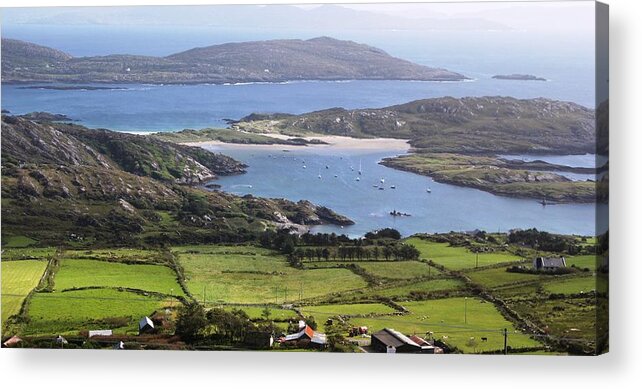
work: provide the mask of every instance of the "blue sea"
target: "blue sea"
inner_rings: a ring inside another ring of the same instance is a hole
[[[322,82],[308,81],[273,84],[199,85],[114,85],[110,90],[70,90],[24,89],[24,85],[2,85],[2,108],[17,114],[38,111],[66,114],[84,126],[132,132],[174,131],[189,128],[223,127],[228,119],[238,119],[254,112],[282,112],[295,114],[335,107],[352,108],[378,108],[424,98],[448,96],[510,96],[518,98],[543,97],[574,102],[592,108],[595,100],[592,44],[551,36],[536,36],[520,31],[429,32],[389,31],[382,32],[348,31],[295,31],[279,28],[256,31],[249,29],[222,30],[215,27],[60,26],[2,25],[2,37],[22,39],[64,50],[76,56],[122,53],[148,55],[167,55],[194,47],[233,41],[287,38],[309,38],[324,35],[366,43],[383,49],[392,55],[426,65],[457,71],[472,79],[464,82],[365,81]],[[375,228],[396,227],[406,235],[418,232],[483,229],[493,231],[535,227],[553,232],[591,235],[595,233],[597,216],[606,221],[608,209],[605,205],[577,204],[542,206],[535,201],[500,197],[477,190],[432,182],[429,178],[387,168],[376,163],[382,158],[396,154],[383,150],[365,154],[361,151],[324,152],[311,148],[289,153],[286,158],[267,157],[273,152],[226,148],[224,152],[249,164],[248,174],[222,178],[219,182],[224,189],[233,193],[287,198],[293,200],[307,199],[329,207],[355,220],[356,225],[342,229],[331,226],[317,227],[316,231],[332,231],[360,235]],[[493,74],[524,73],[547,78],[547,82],[494,80]],[[347,165],[358,163],[357,158],[364,164],[364,178],[358,183]],[[382,177],[397,189],[378,190],[373,187]],[[557,156],[570,165],[586,162],[579,156]],[[308,171],[297,170],[298,158],[307,158]],[[410,213],[410,217],[394,218],[388,214],[393,210]],[[570,175],[570,179],[588,179],[585,175]],[[333,167],[332,173],[323,171],[326,165]],[[597,232],[605,231],[606,225],[600,225]]]

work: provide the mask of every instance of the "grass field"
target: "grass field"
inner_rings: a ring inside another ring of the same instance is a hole
[[[467,353],[474,353],[482,351],[498,350],[503,348],[503,337],[501,330],[506,327],[509,331],[508,345],[514,348],[519,347],[536,347],[542,344],[517,331],[513,325],[502,316],[491,303],[485,302],[472,298],[450,298],[415,302],[409,302],[402,304],[412,313],[402,316],[396,316],[360,318],[349,319],[352,325],[367,325],[372,333],[384,328],[393,328],[408,335],[416,334],[423,337],[428,331],[432,331],[435,336]],[[481,341],[481,337],[486,337],[487,341]]]
[[[197,299],[213,303],[279,303],[297,301],[301,290],[303,299],[313,298],[337,292],[366,287],[366,282],[360,277],[346,269],[324,269],[302,270],[293,268],[288,265],[285,258],[270,251],[249,246],[204,246],[197,249],[189,248],[175,248],[184,269],[188,287]]]
[[[167,300],[163,301],[157,298],[124,291],[119,291],[111,289],[92,289],[63,292],[45,293],[36,293],[31,300],[28,313],[30,320],[24,334],[76,334],[80,331],[94,329],[113,329],[119,333],[137,334],[137,321],[142,317],[150,315],[155,311],[163,307],[176,304],[176,300]]]
[[[1,307],[2,313],[1,315],[3,326],[6,319],[15,314],[19,313],[23,301],[25,297],[32,289],[36,287],[45,270],[47,265],[46,261],[31,260],[9,261],[1,261],[2,279],[2,303]]]
[[[451,270],[457,270],[473,268],[478,264],[479,267],[501,263],[514,262],[522,260],[521,258],[509,253],[502,252],[492,253],[479,253],[478,260],[476,254],[463,247],[452,247],[447,243],[439,243],[417,238],[410,238],[405,241],[415,247],[421,252],[421,258],[431,260]]]
[[[362,268],[375,277],[393,279],[407,279],[431,276],[436,276],[442,273],[439,269],[432,267],[425,263],[417,261],[321,261],[317,262],[304,262],[306,268],[311,269],[335,267],[344,267],[353,264]]]
[[[379,296],[395,298],[405,298],[424,293],[451,290],[455,290],[464,285],[460,280],[454,279],[434,279],[436,280],[421,281],[416,283],[373,290],[367,294]]]
[[[132,265],[94,260],[64,259],[55,278],[55,291],[62,291],[66,289],[86,287],[117,287],[130,288],[179,296],[185,295],[176,279],[176,274],[168,267],[156,265]]]
[[[118,249],[107,249],[85,250],[69,250],[65,251],[64,256],[65,258],[76,259],[90,259],[115,261],[124,260],[128,261],[151,262],[156,262],[159,255],[158,251],[151,250],[131,249],[122,248]]]
[[[596,278],[591,276],[586,277],[577,277],[545,283],[544,288],[547,292],[551,293],[572,294],[592,291],[597,289]]]
[[[329,317],[340,315],[343,316],[368,315],[381,315],[395,313],[394,309],[386,305],[378,303],[366,303],[362,304],[341,304],[329,305],[307,306],[301,308],[301,312],[307,317],[313,316],[321,330],[325,330],[325,324]]]
[[[540,279],[545,280],[550,280],[555,279],[555,276],[546,276],[531,274],[508,272],[507,273],[506,268],[501,267],[499,268],[495,268],[478,271],[472,271],[466,274],[475,282],[489,288],[493,288],[498,286],[517,282],[528,281],[532,281]]]
[[[3,248],[4,251],[2,255],[2,259],[8,260],[21,259],[46,259],[54,255],[56,251],[55,248]]]
[[[530,300],[525,299],[514,302],[513,308],[523,316],[548,327],[548,331],[555,336],[580,339],[591,341],[595,341],[596,316],[596,308],[592,299],[547,300],[542,301],[538,300]]]
[[[575,265],[577,267],[581,269],[587,268],[591,271],[595,271],[598,259],[596,255],[580,255],[582,256],[566,257],[567,266]]]

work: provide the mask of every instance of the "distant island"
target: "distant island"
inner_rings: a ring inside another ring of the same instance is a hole
[[[493,79],[508,80],[512,80],[533,81],[547,81],[547,79],[545,78],[527,74],[511,74],[509,75],[496,75],[492,77]]]
[[[312,80],[410,80],[433,81],[458,81],[468,79],[464,75],[444,69],[424,66],[391,56],[382,50],[368,45],[325,37],[304,40],[294,39],[230,43],[196,48],[164,57],[113,54],[105,56],[75,57],[62,51],[28,42],[11,39],[2,39],[2,83],[132,83],[175,84],[273,82]]]

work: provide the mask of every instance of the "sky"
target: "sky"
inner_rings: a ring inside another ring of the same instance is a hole
[[[446,21],[454,18],[468,21],[472,29],[477,25],[484,28],[489,28],[480,21],[488,22],[518,30],[540,31],[544,33],[559,32],[575,32],[582,34],[589,32],[592,27],[594,1],[565,1],[563,2],[520,2],[446,3],[420,3],[346,4],[340,6],[355,11],[385,15],[391,18],[436,20]],[[80,24],[84,17],[89,24],[98,19],[98,24],[127,24],[128,14],[135,13],[138,7],[124,7],[110,20],[104,16],[106,8],[81,9],[74,7],[6,9],[3,13],[3,24],[24,23],[33,23],[44,16],[64,13],[75,15],[73,21]],[[294,6],[311,14],[318,13],[329,6],[325,5],[306,4]],[[130,16],[132,23],[146,23],[139,17],[134,19]],[[182,12],[176,12],[171,15],[180,21]],[[222,10],[232,8],[227,6],[218,6]],[[324,17],[331,18],[331,13],[325,13]],[[185,16],[186,21],[191,18],[190,14]],[[217,6],[205,6],[211,10]],[[266,7],[281,7],[278,5]],[[85,16],[79,18],[79,13]]]

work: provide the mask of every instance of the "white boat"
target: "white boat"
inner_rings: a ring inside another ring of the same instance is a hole
[[[428,189],[427,187],[426,192],[431,193],[431,189],[429,187]]]
[[[360,159],[359,165],[359,169],[358,174],[361,175],[362,173],[362,166],[361,161]]]
[[[302,169],[306,169],[307,168],[306,165],[301,166],[304,168]]]
[[[358,177],[357,176],[355,180],[357,181],[360,181],[360,178]]]
[[[396,186],[395,185],[391,185],[390,188],[392,189],[396,189]]]
[[[381,178],[380,183],[383,184],[385,183],[385,179],[383,178]]]

